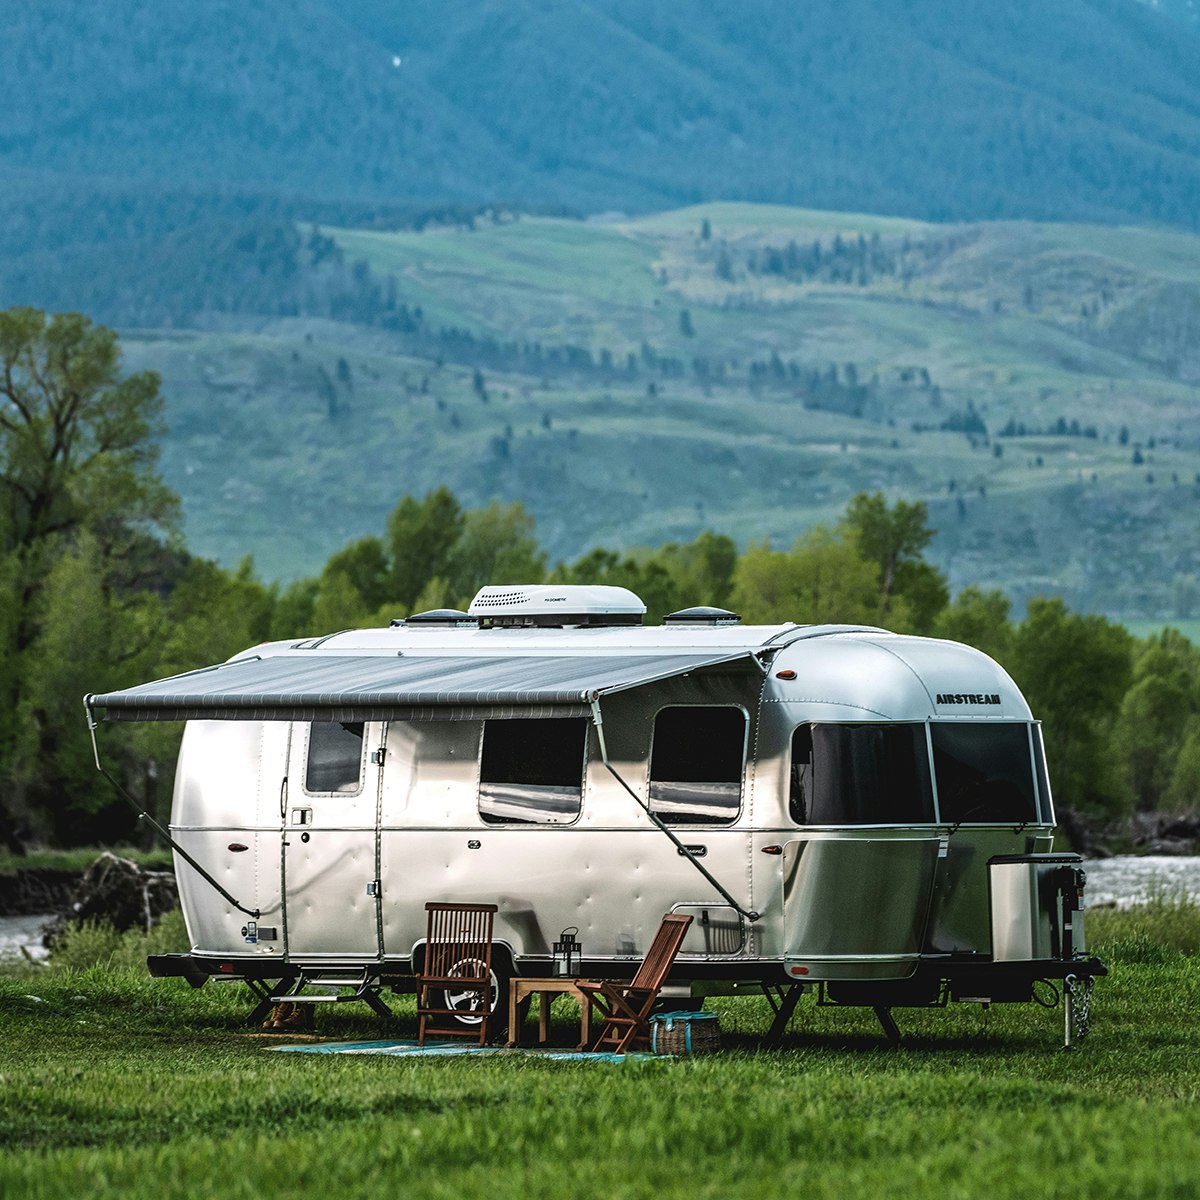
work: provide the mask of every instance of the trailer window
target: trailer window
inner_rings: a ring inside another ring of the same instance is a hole
[[[364,728],[362,723],[313,722],[309,728],[308,751],[305,778],[305,790],[310,793],[355,794],[361,790]]]
[[[731,706],[671,707],[660,710],[655,721],[649,783],[649,809],[669,824],[731,823],[739,816],[746,747],[747,717],[743,709]]]
[[[1041,726],[1033,725],[1031,729],[1033,743],[1035,767],[1038,789],[1040,818],[1043,823],[1054,824],[1054,815],[1052,797],[1045,758],[1042,731]]]
[[[975,723],[933,722],[931,729],[940,816],[942,823],[1029,823],[1037,820],[1029,725],[1021,723]]]
[[[516,719],[487,720],[484,726],[478,809],[484,821],[494,824],[519,822],[562,823],[573,821],[580,813],[586,744],[586,721],[582,718]]]
[[[933,821],[933,797],[925,732],[923,724],[879,724],[804,724],[795,729],[792,741],[790,777],[790,812],[794,822],[804,825],[887,825],[929,823]]]

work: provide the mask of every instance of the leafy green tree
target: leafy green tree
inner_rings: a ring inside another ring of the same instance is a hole
[[[390,514],[387,524],[387,547],[391,564],[391,577],[388,596],[407,612],[413,611],[413,603],[435,576],[451,577],[454,550],[462,534],[465,519],[458,501],[446,487],[440,487],[419,500],[407,495]]]
[[[681,607],[704,605],[724,607],[729,603],[738,556],[736,545],[729,537],[705,530],[690,544],[670,543],[660,549],[656,557],[675,580],[674,587]]]
[[[1120,709],[1131,680],[1132,638],[1126,630],[1098,616],[1071,613],[1060,599],[1038,598],[1028,602],[1026,619],[1015,629],[1010,670],[1028,700],[1035,717],[1043,720],[1047,753],[1056,795],[1062,806],[1110,817],[1123,815],[1129,808],[1128,790],[1122,786],[1120,765],[1112,737]]]
[[[1164,806],[1170,811],[1181,813],[1195,813],[1200,811],[1200,718],[1192,717],[1185,727],[1183,740],[1175,760],[1171,778],[1164,799]]]
[[[519,501],[505,505],[493,499],[486,508],[467,511],[463,517],[458,538],[453,547],[449,562],[450,589],[460,607],[465,607],[483,585],[490,584],[537,583],[545,577],[547,566],[546,553],[539,548],[535,531],[535,520]]]
[[[322,578],[343,575],[360,597],[360,607],[366,610],[375,610],[387,602],[392,581],[392,574],[384,544],[379,538],[369,536],[358,539],[331,556],[322,573]]]
[[[134,620],[124,595],[134,583],[130,570],[154,557],[144,552],[148,541],[174,538],[179,504],[155,472],[162,406],[157,375],[147,372],[122,377],[117,335],[77,314],[47,315],[30,307],[0,311],[0,586],[7,592],[0,650],[0,763],[3,771],[0,827],[11,842],[16,825],[37,824],[37,814],[61,814],[79,800],[65,791],[76,777],[72,765],[84,751],[87,734],[77,716],[68,727],[51,686],[74,687],[84,680],[62,674],[95,661],[116,668],[137,658],[136,637],[149,638],[151,631]],[[90,637],[81,630],[102,624],[104,636]],[[54,818],[56,833],[64,831],[64,820]],[[100,677],[88,676],[83,691]]]
[[[306,578],[291,583],[280,589],[275,589],[270,632],[270,638],[277,640],[312,635],[319,631],[314,619],[314,608],[320,585],[318,579]]]
[[[1166,630],[1141,645],[1134,659],[1133,682],[1122,702],[1118,726],[1118,740],[1136,807],[1151,811],[1161,805],[1174,777],[1176,764],[1190,724],[1200,708],[1200,653],[1176,631]]]
[[[1010,659],[1014,632],[1009,620],[1010,601],[998,590],[984,591],[976,587],[966,587],[935,619],[933,629],[936,636],[968,644],[991,656],[1003,665]]]
[[[96,772],[83,720],[81,698],[90,691],[127,686],[154,672],[155,630],[160,602],[152,593],[123,600],[106,587],[104,555],[97,540],[85,532],[60,554],[49,569],[39,588],[39,620],[36,635],[21,657],[20,706],[9,766],[23,790],[25,829],[39,839],[70,843],[106,840],[105,834],[129,824],[109,786]],[[122,744],[116,756],[122,769],[131,766],[130,746]]]
[[[795,621],[799,623],[873,623],[878,609],[877,575],[874,564],[862,558],[855,541],[840,538],[824,527],[817,527],[797,541],[790,552],[774,552],[766,544],[749,548],[739,559],[734,574],[732,602],[748,623]]]
[[[937,532],[928,527],[928,509],[924,502],[897,501],[890,510],[882,493],[860,493],[851,500],[840,526],[841,532],[856,541],[860,555],[877,567],[879,598],[875,620],[889,627],[920,633],[929,633],[937,616],[949,601],[949,594],[944,577],[921,556]]]

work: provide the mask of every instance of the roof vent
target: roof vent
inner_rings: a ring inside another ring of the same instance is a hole
[[[737,625],[740,621],[740,615],[725,609],[707,606],[695,606],[673,612],[664,618],[663,625],[697,625],[718,626]]]
[[[641,625],[646,608],[643,602],[627,588],[604,585],[514,585],[484,587],[477,594],[469,607],[469,615],[478,619],[481,627],[540,627]]]
[[[445,608],[425,611],[402,619],[393,619],[390,623],[391,627],[444,628],[478,628],[478,620],[463,610]]]

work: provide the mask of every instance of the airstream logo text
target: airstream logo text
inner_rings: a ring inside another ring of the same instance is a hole
[[[939,705],[961,705],[965,704],[980,705],[1001,705],[1001,697],[997,694],[938,693],[935,702]]]

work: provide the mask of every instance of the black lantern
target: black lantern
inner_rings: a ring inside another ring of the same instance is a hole
[[[561,932],[560,939],[553,943],[553,972],[556,977],[570,977],[578,974],[580,962],[581,947],[575,936],[578,932],[578,927],[568,927]]]

